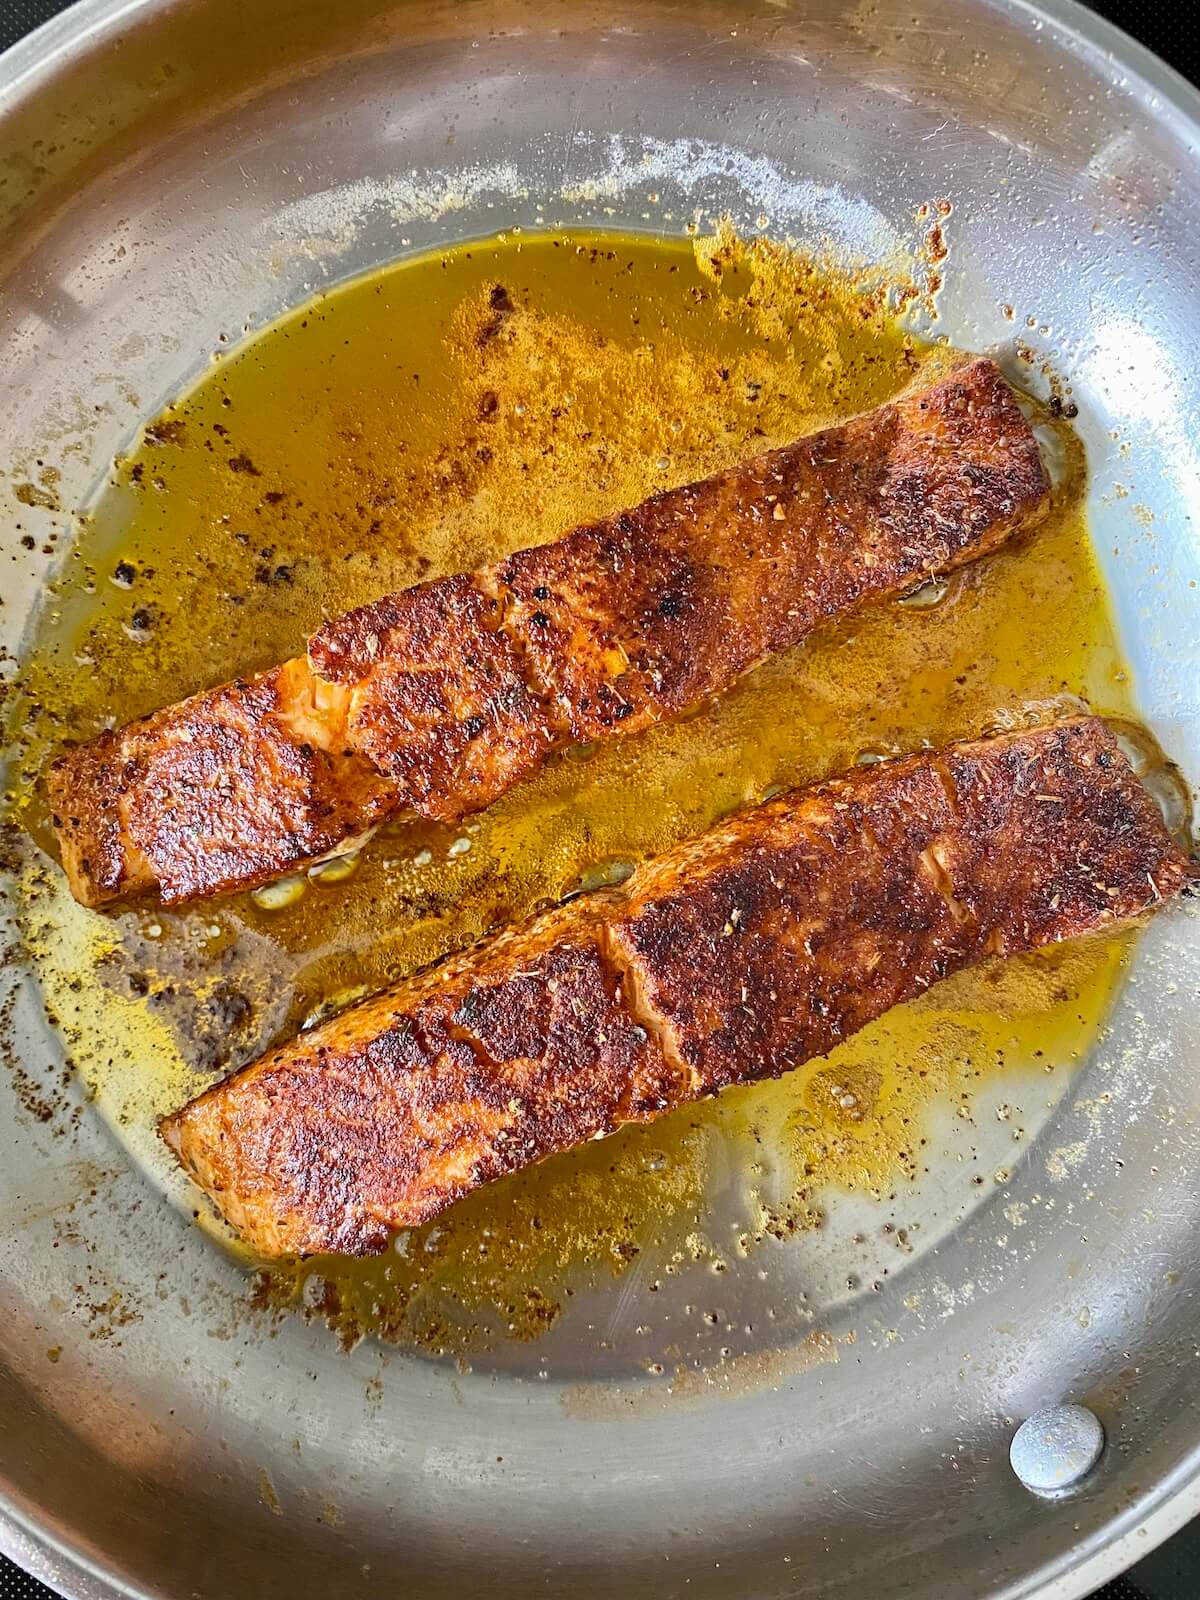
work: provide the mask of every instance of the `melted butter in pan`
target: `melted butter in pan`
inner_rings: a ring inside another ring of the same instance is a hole
[[[324,617],[423,578],[469,568],[876,404],[953,357],[898,327],[879,282],[835,280],[808,260],[768,246],[568,234],[478,244],[403,263],[329,292],[219,359],[115,467],[48,602],[26,681],[30,776],[58,743],[295,654]],[[1071,433],[1051,420],[1059,480],[1052,516],[1028,540],[917,598],[846,622],[760,669],[718,703],[626,743],[573,751],[486,813],[452,829],[418,822],[384,829],[349,867],[288,885],[271,910],[247,895],[174,913],[138,908],[107,918],[74,907],[55,868],[41,862],[25,882],[26,931],[79,1070],[139,1161],[168,1174],[154,1119],[272,1041],[546,901],[601,883],[764,793],[870,758],[1078,706],[1129,717],[1131,690],[1084,522],[1084,461]],[[648,1249],[663,1266],[729,1254],[711,1243],[710,1202],[717,1175],[740,1174],[740,1253],[816,1224],[829,1188],[885,1195],[920,1176],[930,1107],[968,1098],[981,1079],[1045,1063],[1066,1071],[1094,1042],[1119,975],[1124,943],[1114,938],[969,974],[875,1024],[823,1062],[556,1159],[474,1196],[376,1262],[310,1262],[260,1278],[259,1295],[329,1317],[350,1338],[364,1331],[456,1355],[545,1331],[583,1288],[622,1274]],[[44,819],[30,798],[21,821],[44,840]]]

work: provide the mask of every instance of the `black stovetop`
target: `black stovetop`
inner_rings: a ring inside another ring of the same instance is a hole
[[[1092,1600],[1196,1600],[1200,1595],[1200,1521],[1196,1521],[1139,1563],[1129,1573],[1104,1587]],[[1187,43],[1195,23],[1192,6],[1161,5],[1161,0],[1093,0],[1093,7],[1183,72],[1190,70],[1192,55]],[[63,0],[0,0],[0,51],[64,7]],[[54,1600],[53,1593],[0,1555],[0,1600]]]

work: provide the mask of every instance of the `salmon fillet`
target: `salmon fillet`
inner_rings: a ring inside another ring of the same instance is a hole
[[[1196,876],[1101,720],[1081,719],[893,760],[803,789],[748,811],[638,869],[622,891],[584,897],[450,959],[272,1051],[164,1120],[162,1133],[187,1170],[246,1241],[263,1256],[320,1251],[367,1253],[383,1248],[392,1230],[421,1223],[479,1185],[632,1121],[646,1120],[729,1085],[777,1075],[827,1051],[883,1012],[987,956],[1014,954],[1108,927],[1168,900]]]
[[[980,358],[931,388],[699,482],[659,494],[637,507],[469,575],[455,575],[391,595],[325,625],[309,642],[307,654],[259,676],[208,691],[63,753],[47,773],[51,811],[72,893],[88,906],[155,891],[166,904],[254,886],[344,848],[382,821],[408,813],[452,821],[483,807],[537,770],[550,752],[572,743],[638,731],[718,694],[766,656],[802,641],[822,622],[866,602],[887,599],[992,551],[1043,512],[1050,490],[1033,433],[994,363]]]

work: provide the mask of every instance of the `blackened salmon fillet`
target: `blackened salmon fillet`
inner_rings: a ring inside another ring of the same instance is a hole
[[[164,1121],[162,1133],[185,1167],[242,1237],[260,1254],[379,1251],[392,1230],[421,1223],[480,1185],[548,1156],[736,1084],[778,1075],[827,1051],[881,1014],[983,958],[1013,955],[1111,927],[1167,901],[1197,876],[1102,721],[1086,718],[901,757],[805,788],[744,812],[639,868],[621,891],[582,897],[446,961],[263,1056]]]
[[[217,687],[64,752],[48,771],[51,814],[73,895],[90,907],[153,892],[167,903],[252,887],[346,848],[381,822],[409,813],[450,821],[487,806],[568,744],[637,732],[717,695],[766,657],[800,642],[822,623],[868,602],[890,599],[994,550],[1044,512],[1050,489],[1032,429],[994,363],[979,358],[932,387],[698,482],[658,494],[641,505],[470,574],[453,575],[391,595],[328,623],[309,642],[307,654],[264,673]]]

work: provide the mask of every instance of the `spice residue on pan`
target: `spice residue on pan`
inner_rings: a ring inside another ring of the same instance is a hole
[[[498,240],[404,263],[321,296],[221,360],[116,463],[51,594],[23,684],[28,788],[21,823],[46,839],[32,783],[54,745],[295,653],[324,616],[419,579],[476,565],[875,404],[954,357],[904,331],[878,276],[851,282],[794,253],[723,234],[689,244],[597,234]],[[630,865],[771,790],[888,753],[1078,706],[1129,716],[1130,689],[1083,519],[1083,462],[1073,434],[1047,410],[1060,478],[1053,515],[1032,539],[898,605],[848,622],[764,667],[717,704],[624,744],[574,751],[484,814],[452,828],[420,823],[389,827],[347,869],[316,871],[269,895],[99,918],[71,903],[56,868],[34,861],[23,875],[23,927],[79,1073],[134,1155],[188,1204],[193,1200],[154,1136],[154,1118],[271,1041],[545,901],[622,877]],[[455,1356],[545,1334],[603,1285],[648,1320],[667,1280],[696,1266],[732,1276],[796,1231],[819,1226],[829,1191],[889,1196],[918,1188],[930,1159],[925,1128],[931,1105],[968,1105],[979,1083],[1053,1068],[1049,1100],[1096,1037],[1120,969],[1124,944],[1114,939],[985,970],[882,1020],[822,1063],[552,1161],[473,1197],[372,1263],[317,1260],[254,1278],[256,1298],[328,1318],[349,1341],[364,1331]],[[697,1327],[719,1357],[727,1334],[697,1308]],[[965,1204],[978,1174],[962,1159]]]

